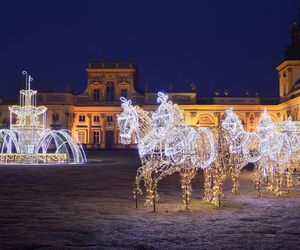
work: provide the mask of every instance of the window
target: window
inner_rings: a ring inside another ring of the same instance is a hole
[[[107,122],[113,122],[113,117],[111,116],[107,116]]]
[[[94,120],[93,118],[94,122],[99,122],[100,121],[100,117],[98,116],[94,116]]]
[[[109,101],[113,101],[114,99],[114,94],[115,90],[114,83],[112,81],[108,81],[110,82],[107,82],[106,91],[106,100]]]
[[[56,121],[59,121],[59,114],[55,113],[53,114],[52,115],[52,120],[55,124]]]
[[[78,139],[81,144],[85,144],[86,142],[86,135],[85,131],[78,131]]]
[[[93,101],[97,102],[98,101],[100,100],[100,89],[94,89],[93,92]]]
[[[85,115],[80,115],[79,117],[79,121],[82,122],[86,121],[85,120]]]
[[[100,142],[100,132],[98,131],[93,131],[93,144],[99,144]]]
[[[127,89],[121,89],[121,97],[127,98]]]

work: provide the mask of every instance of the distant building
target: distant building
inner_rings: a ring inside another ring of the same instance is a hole
[[[123,96],[150,111],[156,108],[157,93],[149,92],[146,88],[145,92],[138,89],[139,77],[137,67],[131,62],[101,62],[97,63],[90,61],[86,70],[87,74],[87,83],[86,90],[80,94],[43,92],[38,95],[38,105],[44,105],[48,108],[47,119],[47,126],[53,129],[69,129],[76,135],[82,144],[89,148],[108,148],[125,147],[119,143],[119,133],[116,115],[122,111],[119,99]],[[266,106],[274,121],[282,121],[292,116],[293,120],[300,120],[300,21],[291,27],[290,31],[292,40],[291,45],[285,49],[285,59],[277,68],[279,75],[279,98],[271,99],[264,99],[257,96],[249,97],[248,91],[245,98],[238,98],[230,97],[228,91],[224,91],[224,97],[220,97],[219,93],[215,93],[216,97],[207,99],[198,97],[195,84],[191,84],[192,91],[188,93],[182,93],[168,92],[169,98],[178,104],[184,112],[186,122],[191,125],[198,126],[218,126],[226,109],[232,107],[241,119],[246,130],[250,131],[255,129],[261,113]],[[0,112],[0,125],[5,128],[9,123],[8,105],[16,104],[18,100],[1,99]],[[136,139],[132,138],[132,148]]]

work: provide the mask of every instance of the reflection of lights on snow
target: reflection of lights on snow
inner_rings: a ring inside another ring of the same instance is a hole
[[[26,89],[20,91],[20,105],[9,107],[10,113],[10,129],[0,129],[0,136],[1,140],[0,149],[1,149],[0,158],[0,163],[22,163],[26,164],[43,163],[61,163],[63,162],[82,163],[86,162],[86,157],[82,147],[77,140],[74,140],[70,131],[64,130],[57,130],[53,131],[46,128],[46,114],[47,108],[42,106],[36,107],[36,101],[37,91],[31,89],[31,81],[34,79],[24,71],[21,73],[26,76]],[[16,123],[13,122],[13,117],[16,117]]]

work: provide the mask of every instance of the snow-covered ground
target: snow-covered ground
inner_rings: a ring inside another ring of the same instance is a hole
[[[100,161],[81,166],[0,166],[0,249],[116,249],[300,249],[300,190],[295,189],[291,194],[276,198],[272,194],[264,193],[262,198],[256,198],[251,179],[251,171],[244,171],[241,176],[241,195],[235,196],[230,193],[230,181],[225,186],[225,195],[221,209],[200,201],[203,193],[203,175],[199,172],[193,184],[192,211],[186,212],[182,210],[180,184],[178,175],[172,175],[159,184],[160,201],[157,205],[157,213],[152,213],[152,208],[142,206],[144,197],[140,198],[138,211],[135,207],[135,203],[132,197],[132,190],[134,177],[139,161],[135,152],[116,152],[89,153],[89,157]]]

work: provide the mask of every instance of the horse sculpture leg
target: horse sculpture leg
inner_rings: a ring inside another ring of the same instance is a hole
[[[221,205],[221,198],[223,195],[222,188],[224,181],[226,178],[226,174],[224,173],[224,169],[221,162],[216,162],[216,164],[214,168],[214,181],[213,192],[213,196],[212,203],[217,206],[220,207]]]
[[[255,166],[253,176],[254,174],[254,178],[253,182],[255,191],[257,191],[257,196],[258,198],[261,197],[261,189],[263,181],[263,171],[261,163],[257,163]]]
[[[289,195],[290,191],[290,187],[291,188],[293,183],[292,180],[292,169],[291,164],[288,164],[288,166],[286,170],[286,180],[287,192]]]
[[[212,171],[214,166],[211,167],[207,169],[204,169],[204,196],[203,200],[210,202],[212,201],[213,197],[213,189],[214,181]]]
[[[138,208],[138,197],[140,189],[139,188],[137,184],[135,182],[134,186],[134,190],[133,194],[134,192],[135,206],[137,210]]]
[[[232,193],[236,195],[238,194],[239,184],[238,176],[239,174],[239,170],[235,168],[237,167],[232,167],[231,175],[233,184],[232,191]]]
[[[278,168],[276,171],[275,178],[276,182],[276,186],[275,190],[276,196],[280,196],[281,194],[282,177],[282,176]]]
[[[194,177],[195,177],[197,170],[196,168],[192,168],[186,167],[180,172],[181,178],[181,182],[183,194],[183,205],[185,210],[188,211],[189,211],[190,207],[190,197],[192,190],[191,182]]]

